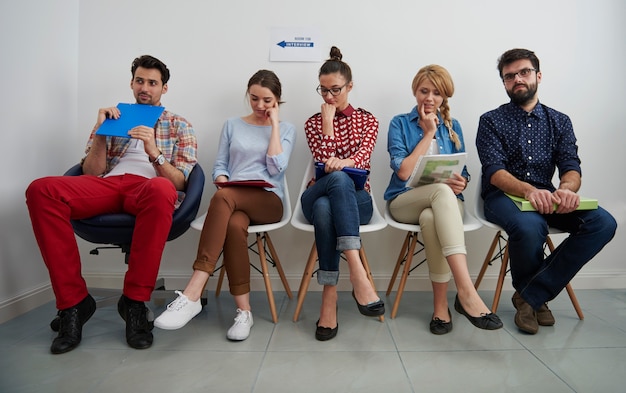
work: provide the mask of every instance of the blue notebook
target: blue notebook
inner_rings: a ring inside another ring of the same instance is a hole
[[[362,191],[371,171],[357,168],[346,167],[341,170],[348,174],[351,177],[355,184],[355,188]],[[316,162],[315,164],[316,172],[316,181],[327,174],[324,170],[325,164],[321,162]]]
[[[101,135],[123,137],[129,138],[128,131],[136,126],[143,125],[149,127],[154,127],[154,126],[164,110],[165,107],[140,104],[135,104],[119,103],[116,107],[120,110],[121,116],[117,119],[106,119],[95,133]]]

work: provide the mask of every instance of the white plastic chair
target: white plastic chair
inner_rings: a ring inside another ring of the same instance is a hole
[[[275,223],[255,225],[248,226],[248,233],[256,233],[255,240],[247,248],[259,256],[261,269],[257,268],[251,261],[250,266],[263,275],[269,306],[274,324],[278,322],[278,317],[271,282],[269,275],[268,262],[277,269],[281,281],[289,299],[292,299],[292,293],[276,251],[270,237],[269,232],[284,227],[289,221],[292,213],[289,192],[286,179],[285,177],[284,184],[283,215],[280,221]],[[207,214],[198,217],[191,223],[191,227],[201,231]],[[219,296],[225,273],[225,270],[222,265],[217,268],[220,272],[215,297]]]
[[[310,180],[315,176],[314,161],[311,161],[306,168],[291,221],[291,225],[298,229],[308,232],[314,233],[314,226],[308,222],[303,213],[300,198]],[[318,256],[315,241],[314,241],[306,264],[298,292],[298,296],[297,303],[293,318],[294,323],[298,320],[310,282],[315,272],[315,264]],[[388,225],[379,212],[374,199],[374,195],[372,191],[373,214],[369,223],[364,225],[360,225],[360,233],[372,232],[384,229]],[[362,263],[374,290],[375,286],[363,244],[362,243],[359,252]],[[379,318],[382,322],[385,316],[380,316]]]
[[[475,198],[475,207],[474,211],[477,218],[484,226],[494,229],[497,231],[493,239],[478,276],[475,283],[475,287],[477,290],[481,282],[487,269],[495,260],[500,259],[501,265],[491,310],[496,314],[502,290],[505,277],[508,270],[509,257],[508,248],[508,238],[504,236],[505,232],[502,227],[487,220],[484,214],[484,202],[480,194],[482,189],[481,184],[478,184],[477,191]],[[584,315],[578,301],[570,282],[565,288],[580,320],[584,320]],[[566,233],[550,226],[548,235],[546,239],[546,244],[551,253],[555,248],[549,234],[560,234]]]
[[[385,212],[385,219],[388,225],[394,228],[402,230],[407,232],[385,295],[389,296],[393,288],[401,266],[404,265],[397,292],[391,314],[392,319],[396,317],[399,306],[405,287],[407,279],[410,273],[426,261],[426,257],[414,265],[412,265],[413,257],[424,251],[424,244],[420,241],[418,236],[421,231],[420,225],[403,223],[396,221],[392,216],[389,210],[389,203],[386,203]],[[473,231],[479,229],[482,225],[480,221],[465,209],[465,213],[463,219],[464,232]],[[416,250],[418,243],[420,247]]]

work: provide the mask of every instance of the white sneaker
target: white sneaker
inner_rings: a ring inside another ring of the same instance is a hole
[[[247,339],[250,333],[250,330],[253,325],[253,319],[251,311],[246,311],[237,308],[237,316],[234,318],[235,322],[227,332],[227,337],[229,340],[240,341]]]
[[[162,329],[171,330],[182,328],[194,317],[202,310],[202,307],[200,299],[196,301],[190,301],[181,291],[174,291],[178,296],[175,300],[168,305],[166,310],[158,317],[154,321],[154,326]]]

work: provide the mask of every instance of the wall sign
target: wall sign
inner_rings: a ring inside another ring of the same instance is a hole
[[[320,43],[320,35],[318,29],[314,28],[272,28],[270,36],[270,61],[281,62],[317,62],[321,61]]]

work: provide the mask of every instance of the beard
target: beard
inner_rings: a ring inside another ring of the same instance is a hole
[[[509,90],[507,90],[507,93],[513,103],[517,105],[522,106],[526,104],[532,100],[535,96],[537,92],[537,82],[529,84],[523,84],[528,89],[524,90],[515,91],[516,86],[517,88],[521,84],[516,84]]]

